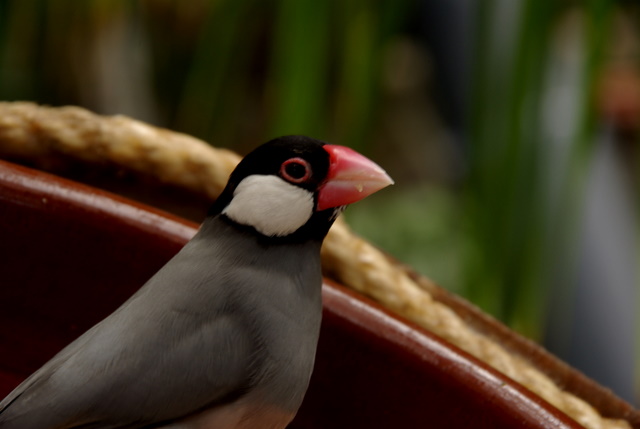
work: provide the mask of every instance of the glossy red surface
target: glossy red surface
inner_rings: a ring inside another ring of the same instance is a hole
[[[112,311],[138,288],[195,233],[195,225],[142,205],[81,185],[0,161],[0,397],[4,395],[69,342]],[[374,304],[339,286],[327,282],[324,287],[324,317],[315,371],[303,407],[290,427],[298,429],[331,428],[370,429],[420,427],[445,428],[575,428],[582,427],[528,391],[442,340],[388,313]]]

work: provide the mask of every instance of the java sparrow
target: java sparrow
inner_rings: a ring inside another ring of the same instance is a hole
[[[231,175],[227,185],[193,239],[122,306],[61,351],[0,402],[0,429],[61,429],[134,428],[199,429],[282,429],[292,420],[302,402],[312,372],[321,319],[321,284],[320,247],[326,233],[344,207],[394,182],[377,164],[350,149],[301,136],[286,136],[264,143],[244,158]]]

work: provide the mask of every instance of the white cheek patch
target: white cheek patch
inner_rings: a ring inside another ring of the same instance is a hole
[[[288,183],[279,177],[272,175],[251,175],[241,181],[234,192],[234,196],[228,206],[221,212],[239,224],[251,226],[261,233],[268,236],[284,236],[294,232],[306,223],[313,214],[314,206],[313,194],[309,191]]]

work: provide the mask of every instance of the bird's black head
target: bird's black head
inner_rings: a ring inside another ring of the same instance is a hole
[[[304,136],[286,136],[274,139],[258,147],[248,154],[236,168],[231,175],[226,190],[231,187],[235,189],[242,180],[252,175],[269,175],[276,176],[291,184],[314,193],[327,177],[330,162],[328,152],[322,148],[327,143]]]
[[[323,239],[332,223],[345,205],[358,200],[393,182],[384,171],[370,160],[348,148],[332,145],[304,136],[285,136],[270,141],[260,146],[246,156],[232,173],[226,187],[210,211],[211,216],[221,215],[233,222],[253,229],[263,236],[298,240]]]

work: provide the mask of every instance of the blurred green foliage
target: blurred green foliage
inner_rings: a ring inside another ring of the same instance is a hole
[[[264,0],[194,0],[187,2],[172,0],[127,1],[123,0],[0,0],[0,99],[31,99],[50,104],[79,104],[101,113],[125,113],[194,135],[217,145],[245,146],[277,135],[303,133],[330,140],[348,140],[353,146],[364,149],[374,117],[383,49],[389,38],[398,32],[410,0],[392,2]]]
[[[494,39],[500,16],[490,9],[496,2],[485,2],[480,9],[474,75],[474,93],[472,99],[469,175],[466,182],[465,207],[471,240],[475,248],[465,259],[465,295],[486,310],[531,336],[538,336],[544,320],[545,301],[548,297],[551,277],[566,271],[554,264],[567,264],[576,216],[580,206],[581,186],[585,167],[589,161],[595,126],[594,109],[594,93],[601,64],[613,3],[607,0],[587,1],[582,11],[585,23],[584,60],[574,77],[581,89],[576,95],[582,108],[575,123],[564,123],[570,141],[566,163],[560,166],[562,173],[556,183],[550,183],[551,148],[543,142],[547,137],[543,117],[548,106],[543,105],[546,81],[550,73],[552,41],[561,19],[567,12],[567,5],[553,0],[527,0],[520,3],[519,21],[510,44]],[[560,203],[552,200],[552,187],[560,188]]]

